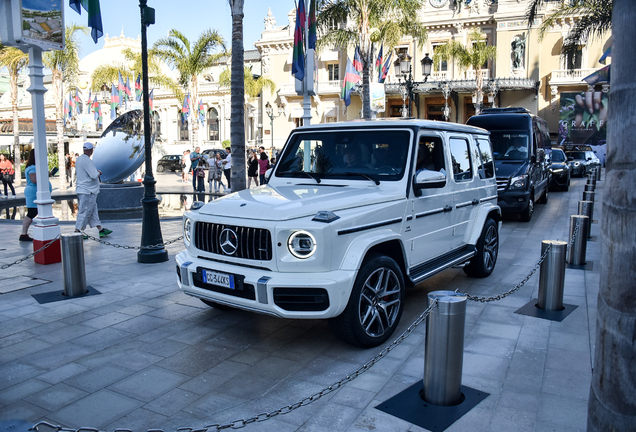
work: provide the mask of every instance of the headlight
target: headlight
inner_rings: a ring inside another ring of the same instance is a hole
[[[191,242],[191,233],[192,223],[190,219],[186,218],[183,225],[183,230],[184,240],[189,243]]]
[[[306,231],[296,231],[290,235],[287,243],[290,253],[297,258],[301,259],[305,259],[311,257],[314,253],[316,249],[316,244],[315,239],[312,234]]]
[[[554,168],[553,173],[561,173],[563,172],[563,168],[558,168],[560,169],[555,169]]]
[[[580,164],[580,162],[575,162],[572,164],[576,167],[578,167]]]
[[[512,179],[510,183],[511,185],[510,187],[513,189],[520,189],[525,188],[527,180],[528,175],[523,175],[512,178]]]

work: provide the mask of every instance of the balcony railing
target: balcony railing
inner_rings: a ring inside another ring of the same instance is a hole
[[[549,81],[549,85],[581,84],[583,79],[589,75],[597,71],[598,69],[593,68],[589,69],[560,70],[553,70],[551,73],[551,77]]]

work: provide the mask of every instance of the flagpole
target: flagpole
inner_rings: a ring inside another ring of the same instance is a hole
[[[137,259],[138,263],[156,263],[168,261],[168,254],[163,245],[158,209],[159,200],[156,195],[155,190],[156,181],[153,176],[152,169],[151,132],[149,109],[148,78],[147,27],[155,22],[155,12],[153,8],[147,7],[147,0],[139,0],[141,16],[141,30],[143,97],[145,164],[146,172],[143,180],[144,190],[144,196],[141,201],[143,206],[142,221],[142,232],[141,243],[142,249],[138,252]]]

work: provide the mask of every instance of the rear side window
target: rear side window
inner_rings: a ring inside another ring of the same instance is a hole
[[[458,138],[450,138],[450,146],[452,162],[452,171],[456,182],[467,181],[473,178],[472,169],[470,159],[470,150],[468,142],[466,139]]]
[[[476,139],[477,146],[477,150],[478,154],[476,158],[477,161],[480,161],[480,165],[478,168],[478,173],[482,179],[494,177],[494,165],[491,146],[489,141],[484,139]]]

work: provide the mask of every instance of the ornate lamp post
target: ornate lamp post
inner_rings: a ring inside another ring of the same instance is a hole
[[[395,73],[402,76],[402,84],[404,89],[401,93],[403,98],[403,116],[405,116],[405,111],[408,111],[408,117],[412,116],[411,108],[414,97],[413,90],[417,83],[414,80],[412,75],[411,56],[406,53],[402,53],[394,64]],[[432,71],[433,60],[430,58],[428,53],[426,53],[424,58],[421,60],[422,72],[424,79],[423,83],[426,83]],[[409,101],[408,110],[405,109],[404,104],[407,97]]]
[[[168,260],[168,253],[162,245],[163,242],[158,211],[158,199],[155,192],[156,181],[153,176],[152,170],[151,141],[151,131],[149,110],[148,75],[147,27],[155,23],[155,10],[147,6],[147,0],[140,0],[141,22],[142,72],[143,88],[145,159],[146,172],[143,180],[144,190],[144,196],[141,201],[143,206],[142,221],[142,231],[141,246],[161,245],[154,247],[141,249],[138,253],[138,263],[153,263],[164,262]]]
[[[274,142],[273,125],[274,119],[279,117],[284,114],[284,107],[278,103],[278,114],[274,116],[273,108],[269,102],[267,102],[265,107],[265,111],[270,120],[271,140],[271,148],[270,153],[271,151],[270,157],[274,156]]]

